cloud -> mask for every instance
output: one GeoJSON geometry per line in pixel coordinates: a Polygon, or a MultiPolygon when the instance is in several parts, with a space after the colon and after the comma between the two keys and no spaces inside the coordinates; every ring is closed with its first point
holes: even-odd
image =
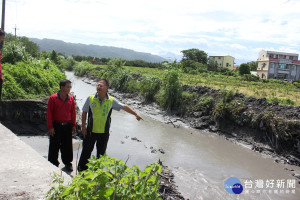
{"type": "Polygon", "coordinates": [[[7,2],[6,21],[6,32],[12,32],[16,24],[18,28],[17,34],[29,37],[60,39],[69,42],[115,46],[132,49],[138,51],[153,53],[164,52],[168,51],[177,54],[182,50],[190,48],[197,48],[210,53],[221,55],[229,54],[235,57],[240,57],[252,59],[258,55],[257,49],[284,49],[295,52],[299,52],[300,37],[300,24],[299,1],[273,0],[257,0],[247,1],[229,0],[225,1],[215,0],[206,1],[192,0],[180,1],[162,0],[109,0],[16,0],[7,2]]]}

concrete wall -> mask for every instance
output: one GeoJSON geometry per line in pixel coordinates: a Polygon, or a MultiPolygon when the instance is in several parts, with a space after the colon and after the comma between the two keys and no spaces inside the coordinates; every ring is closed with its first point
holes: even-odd
{"type": "Polygon", "coordinates": [[[0,199],[7,199],[11,200],[18,199],[35,199],[44,199],[44,195],[50,188],[50,183],[52,183],[51,173],[55,172],[64,175],[65,182],[71,182],[71,177],[49,162],[29,146],[22,141],[13,133],[1,124],[0,125],[0,150],[1,154],[0,159],[0,199]]]}

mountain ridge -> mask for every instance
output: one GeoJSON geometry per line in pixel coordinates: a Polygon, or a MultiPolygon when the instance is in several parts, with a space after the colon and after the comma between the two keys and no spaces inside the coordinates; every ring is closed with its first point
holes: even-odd
{"type": "Polygon", "coordinates": [[[104,46],[89,44],[73,43],[65,42],[61,40],[51,39],[43,38],[45,39],[29,38],[29,40],[36,43],[39,47],[41,52],[44,51],[50,51],[54,50],[59,53],[62,53],[68,56],[89,56],[101,58],[121,58],[125,60],[143,60],[149,62],[162,62],[167,59],[162,57],[148,53],[134,51],[134,50],[123,48],[108,46],[104,46]]]}

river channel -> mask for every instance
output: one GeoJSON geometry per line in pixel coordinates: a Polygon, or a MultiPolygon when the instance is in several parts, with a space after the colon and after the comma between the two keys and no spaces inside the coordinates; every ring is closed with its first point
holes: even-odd
{"type": "MultiPolygon", "coordinates": [[[[300,188],[299,179],[295,178],[291,173],[300,173],[299,167],[277,163],[271,158],[252,151],[251,149],[242,146],[229,141],[215,134],[204,131],[183,127],[176,128],[172,125],[163,123],[143,114],[143,107],[138,108],[133,108],[143,117],[144,121],[137,121],[135,117],[123,111],[113,111],[110,137],[107,150],[108,155],[125,161],[129,156],[128,166],[137,165],[142,169],[149,164],[160,160],[171,169],[175,176],[175,180],[179,190],[185,198],[190,200],[207,199],[270,199],[275,200],[288,199],[293,200],[300,199],[300,188]],[[225,189],[224,182],[231,177],[237,177],[241,182],[244,189],[240,195],[228,193],[225,189]]],[[[67,77],[73,82],[72,92],[76,95],[77,103],[81,109],[87,97],[96,92],[96,85],[87,83],[81,78],[77,77],[71,72],[66,72],[67,77]]],[[[33,148],[37,149],[42,156],[47,157],[48,146],[48,141],[47,137],[36,137],[34,138],[22,137],[22,140],[30,144],[33,148]],[[41,143],[46,144],[41,146],[41,143]]],[[[77,160],[78,156],[82,152],[79,145],[74,150],[74,160],[77,160]]]]}

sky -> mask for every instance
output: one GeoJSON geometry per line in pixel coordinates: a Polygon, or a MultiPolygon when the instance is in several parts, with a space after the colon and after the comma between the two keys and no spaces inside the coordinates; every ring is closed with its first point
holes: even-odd
{"type": "Polygon", "coordinates": [[[181,57],[181,51],[194,48],[204,51],[210,56],[218,56],[229,55],[234,57],[237,64],[250,61],[256,61],[260,49],[300,54],[300,0],[196,0],[91,0],[7,0],[6,4],[5,17],[5,32],[15,34],[15,27],[17,36],[23,36],[42,39],[44,38],[62,40],[66,42],[119,47],[157,55],[175,55],[181,57]]]}

